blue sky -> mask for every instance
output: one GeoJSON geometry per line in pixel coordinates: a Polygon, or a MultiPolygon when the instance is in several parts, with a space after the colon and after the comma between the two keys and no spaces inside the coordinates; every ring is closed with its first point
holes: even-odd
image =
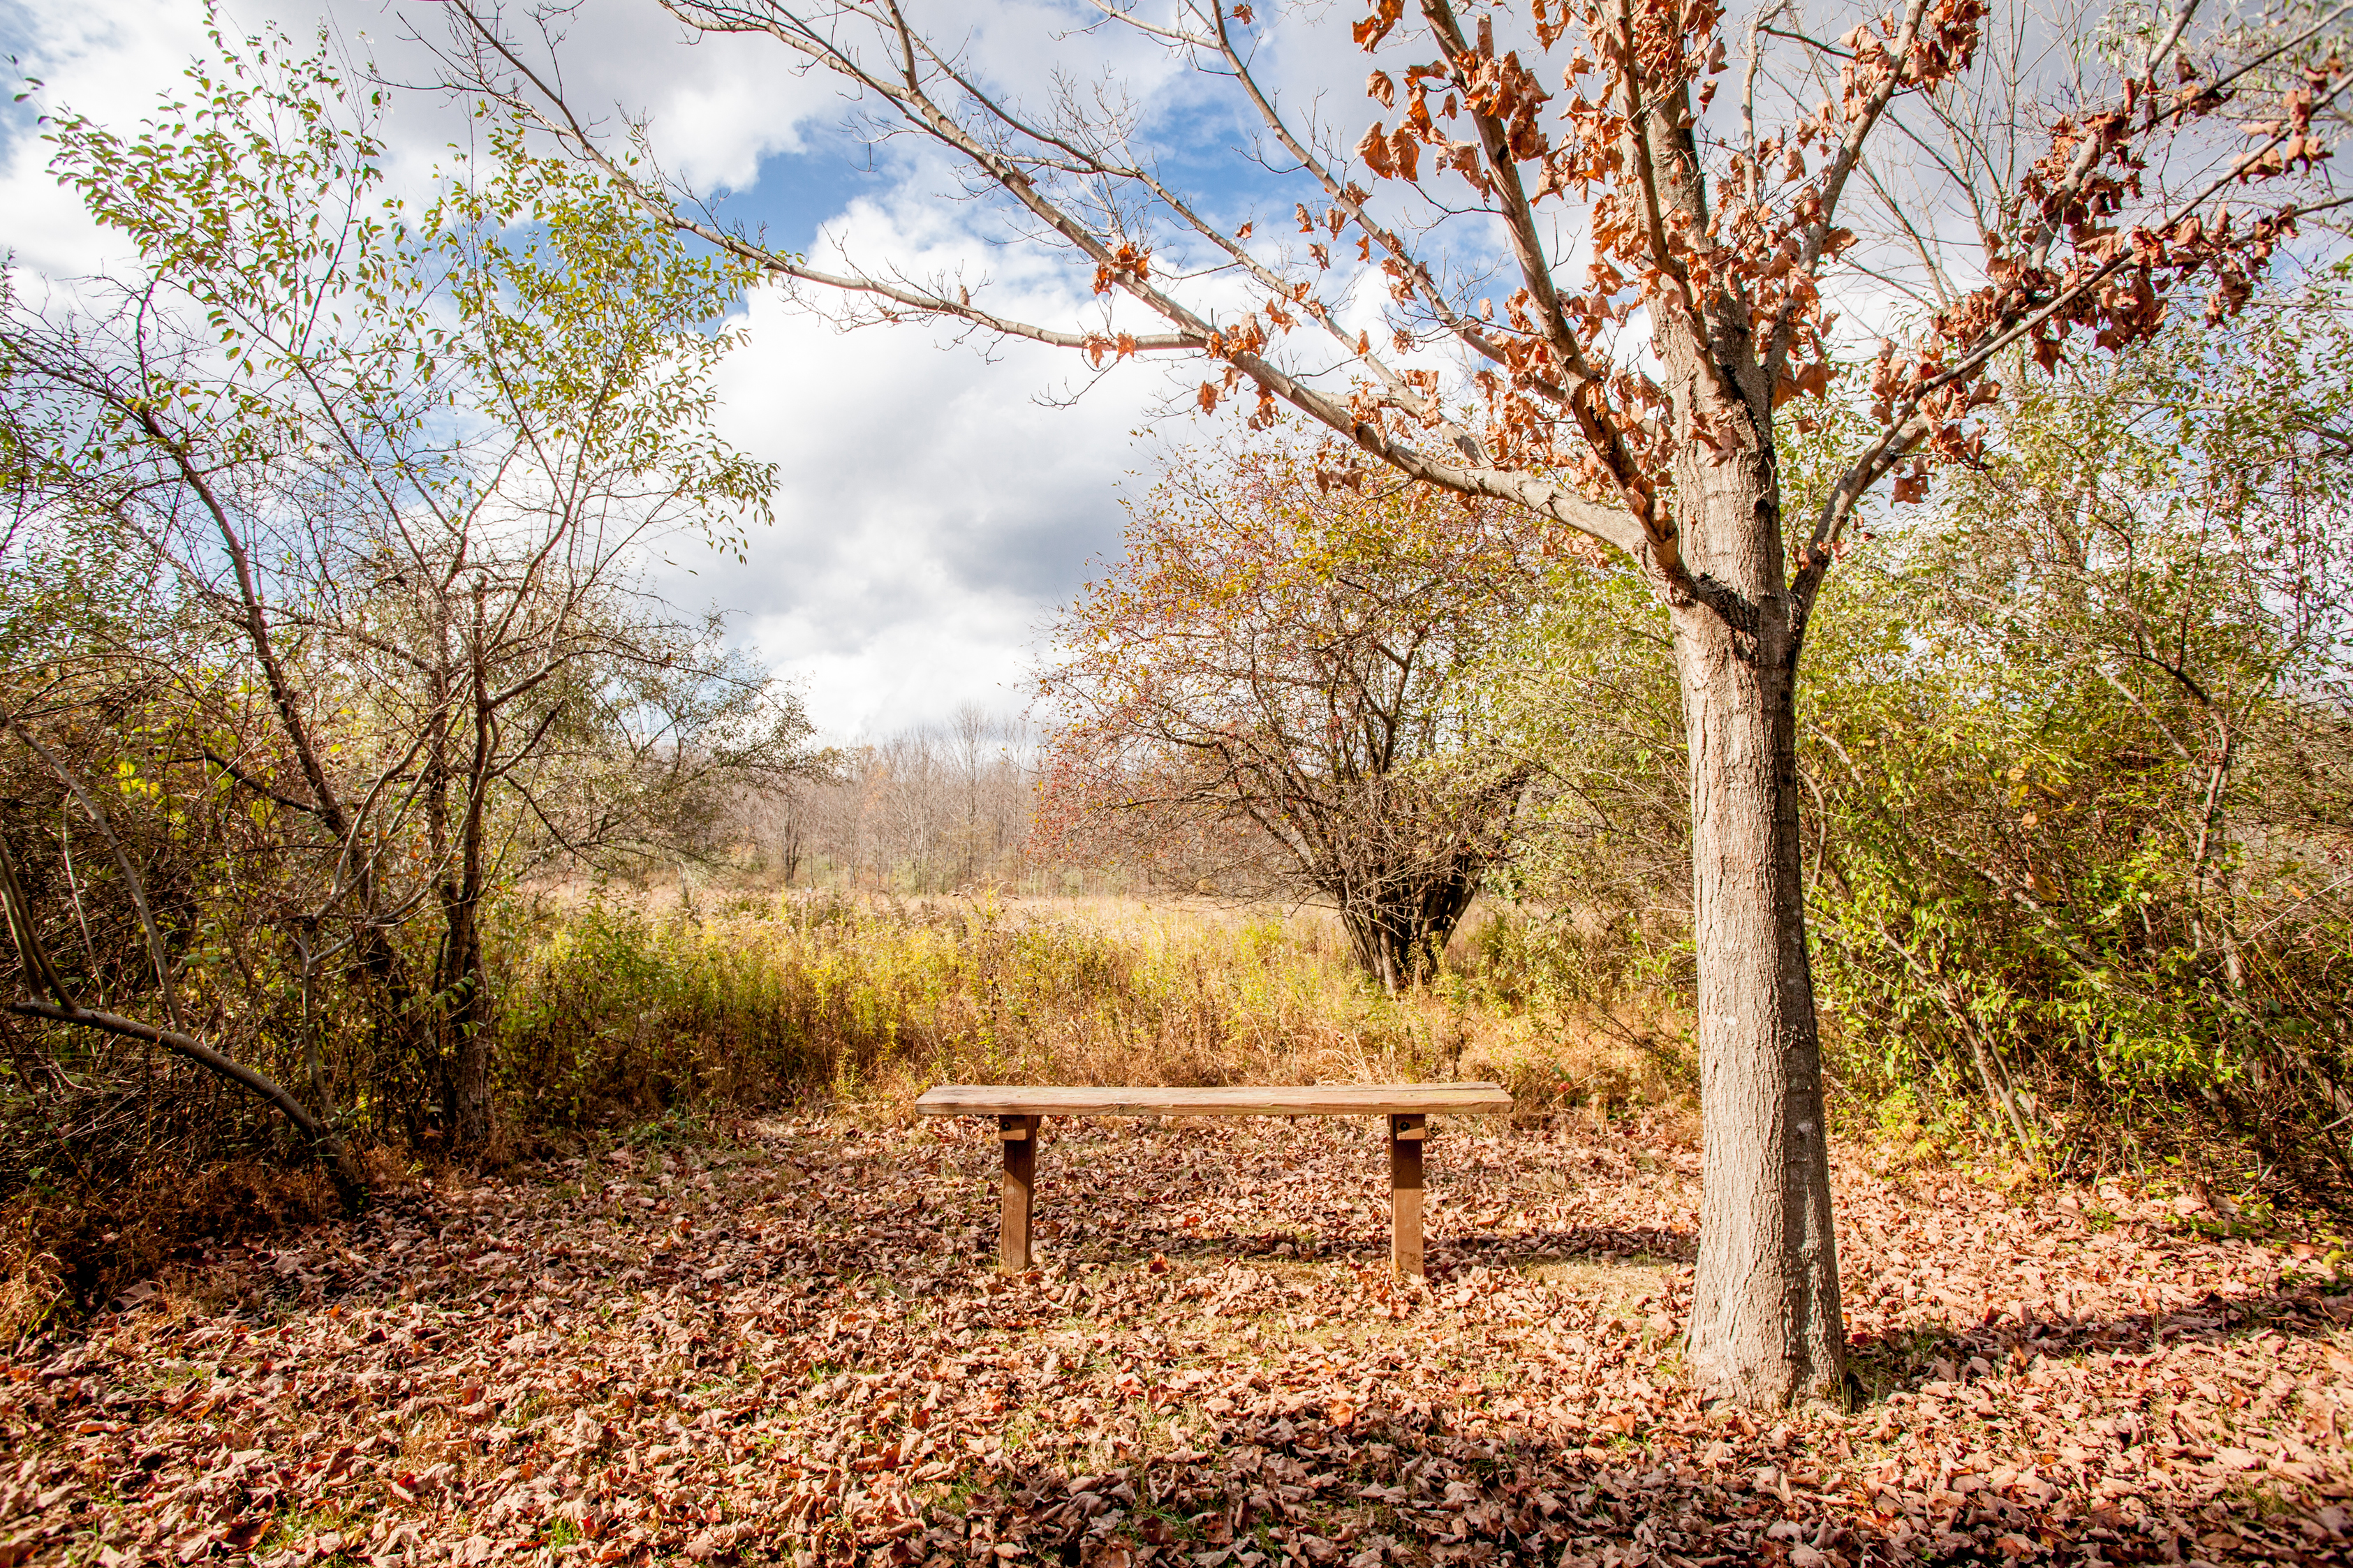
{"type": "MultiPolygon", "coordinates": [[[[1022,344],[981,353],[922,326],[843,333],[767,291],[749,301],[750,343],[723,372],[723,426],[739,446],[781,465],[776,526],[754,539],[746,564],[683,552],[659,572],[674,598],[728,609],[737,635],[800,686],[830,736],[848,741],[936,721],[966,700],[1009,711],[1024,707],[1023,672],[1045,620],[1121,537],[1120,486],[1152,458],[1152,441],[1136,438],[1171,391],[1158,368],[1122,365],[1072,406],[1050,406],[1083,367],[1071,354],[1022,344]]],[[[765,228],[772,244],[805,251],[826,231],[868,259],[988,277],[1023,310],[1067,321],[1089,306],[1084,284],[1028,247],[1003,247],[1000,222],[983,207],[935,199],[953,186],[944,170],[915,163],[902,142],[876,156],[842,128],[846,107],[826,81],[792,77],[779,47],[764,40],[716,39],[688,47],[675,24],[649,2],[586,0],[563,51],[566,73],[582,101],[649,116],[662,161],[704,191],[724,191],[722,216],[765,228]]],[[[204,41],[202,6],[189,0],[10,0],[0,5],[0,37],[47,85],[44,100],[128,126],[151,110],[204,41]]],[[[42,153],[22,105],[11,116],[0,181],[18,265],[66,278],[104,262],[104,243],[41,170],[42,153]]],[[[301,36],[325,16],[352,49],[400,79],[429,80],[432,64],[402,37],[439,19],[433,6],[241,1],[226,14],[232,31],[271,20],[301,36]]],[[[1035,85],[1056,48],[1051,11],[1020,4],[976,6],[976,58],[993,50],[1035,85]]],[[[398,103],[392,122],[395,178],[422,182],[462,122],[447,104],[420,94],[398,103]]],[[[1231,181],[1211,199],[1240,210],[1253,181],[1231,181]]],[[[1212,170],[1227,163],[1213,154],[1170,161],[1212,170]]],[[[1200,115],[1180,115],[1180,135],[1207,128],[1200,115]]]]}
{"type": "MultiPolygon", "coordinates": [[[[952,346],[944,330],[918,325],[841,332],[818,310],[763,289],[747,304],[748,344],[723,372],[723,426],[740,447],[779,466],[776,527],[754,540],[748,563],[683,555],[661,567],[661,581],[680,601],[730,610],[738,637],[801,687],[831,737],[849,741],[938,720],[966,701],[1006,711],[1024,706],[1024,672],[1051,612],[1120,542],[1123,487],[1156,459],[1155,440],[1198,441],[1208,434],[1185,414],[1200,363],[1117,365],[1071,406],[1057,404],[1085,374],[1076,354],[1031,345],[952,346]]],[[[1012,243],[997,208],[952,199],[956,178],[911,140],[886,143],[875,156],[842,126],[848,107],[825,76],[797,74],[784,46],[756,37],[690,40],[654,0],[580,0],[560,53],[572,101],[586,112],[646,119],[662,164],[780,247],[989,288],[1006,313],[1064,326],[1086,324],[1096,307],[1085,273],[1033,244],[1012,243]]],[[[1291,192],[1232,153],[1247,135],[1237,99],[1176,67],[1154,46],[1114,29],[1075,37],[1084,0],[907,0],[934,36],[964,37],[975,74],[1031,108],[1065,70],[1133,82],[1168,174],[1224,226],[1256,217],[1261,245],[1288,244],[1291,192]]],[[[126,127],[151,110],[204,41],[198,0],[0,0],[0,34],[55,101],[126,127]]],[[[1294,120],[1313,103],[1345,148],[1380,110],[1363,92],[1367,61],[1348,38],[1349,8],[1308,0],[1260,7],[1265,75],[1294,120]]],[[[0,180],[8,247],[26,270],[69,278],[105,261],[103,239],[42,171],[43,153],[21,106],[6,117],[0,180]]],[[[328,18],[352,51],[400,80],[432,82],[437,67],[414,40],[420,27],[438,35],[448,14],[429,0],[237,0],[226,19],[234,32],[270,19],[299,36],[328,18]]],[[[446,143],[468,131],[461,107],[441,93],[405,94],[392,117],[393,179],[424,190],[446,143]]],[[[1976,238],[1925,157],[1905,163],[1897,139],[1883,172],[1912,227],[1976,238]]],[[[1831,284],[1849,353],[1915,311],[1894,290],[1853,273],[1831,284]]],[[[1467,268],[1494,254],[1494,235],[1474,217],[1449,228],[1441,249],[1467,268]]],[[[1812,75],[1760,76],[1766,121],[1818,90],[1812,75]]],[[[1383,334],[1377,288],[1338,301],[1345,329],[1383,334]]],[[[1561,229],[1560,270],[1576,274],[1581,215],[1573,205],[1542,209],[1561,229]]],[[[2022,39],[2028,76],[2063,69],[2065,54],[2039,35],[2022,39]]],[[[1910,241],[1888,231],[1873,259],[1909,268],[1910,241]]],[[[1377,62],[1395,73],[1418,47],[1403,27],[1377,62]]],[[[1989,111],[1978,128],[1998,142],[2031,129],[1989,111]]],[[[1326,296],[1342,289],[1353,247],[1345,245],[1326,296]]],[[[1242,301],[1212,287],[1202,297],[1221,311],[1242,301]]],[[[1639,314],[1617,354],[1641,353],[1639,314]]],[[[1715,130],[1736,99],[1718,97],[1715,130]]],[[[1971,280],[1960,243],[1956,279],[1971,280]]]]}

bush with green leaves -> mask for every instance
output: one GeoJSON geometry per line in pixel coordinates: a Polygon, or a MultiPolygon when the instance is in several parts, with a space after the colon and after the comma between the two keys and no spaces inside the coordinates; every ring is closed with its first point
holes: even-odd
{"type": "Polygon", "coordinates": [[[497,1121],[488,923],[520,878],[555,867],[621,866],[689,843],[742,793],[794,774],[809,730],[797,696],[730,649],[714,619],[665,604],[647,585],[651,552],[682,533],[733,544],[764,518],[773,474],[715,432],[715,370],[737,340],[729,316],[750,276],[652,223],[611,179],[533,154],[511,120],[492,113],[414,207],[386,184],[381,96],[273,31],[236,42],[218,33],[178,100],[128,132],[60,109],[47,119],[53,171],[127,258],[119,273],[65,281],[10,276],[0,306],[0,476],[11,506],[0,544],[0,751],[7,859],[24,869],[20,946],[47,949],[55,1001],[26,1005],[70,1021],[12,1033],[21,1082],[69,1099],[120,1053],[90,1043],[86,1004],[262,1070],[354,1134],[481,1151],[497,1121]]]}
{"type": "MultiPolygon", "coordinates": [[[[2213,1137],[2248,1154],[2258,1175],[2327,1191],[2353,1177],[2346,1129],[2353,1109],[2353,276],[2341,269],[2253,307],[2220,339],[2182,330],[2118,361],[2021,377],[1978,470],[1947,479],[1924,528],[1897,513],[1842,563],[1814,626],[1799,720],[1813,962],[1837,1022],[1836,1069],[1850,1096],[1901,1096],[1942,1116],[1969,1115],[2040,1156],[2165,1151],[2213,1137]]],[[[1528,743],[1548,761],[1549,814],[1508,886],[1532,917],[1634,936],[1663,956],[1687,939],[1688,899],[1678,867],[1687,813],[1671,667],[1598,626],[1663,629],[1663,617],[1629,574],[1568,564],[1556,609],[1496,679],[1520,689],[1528,743]]],[[[1799,477],[1810,471],[1806,436],[1783,455],[1799,477]]]]}

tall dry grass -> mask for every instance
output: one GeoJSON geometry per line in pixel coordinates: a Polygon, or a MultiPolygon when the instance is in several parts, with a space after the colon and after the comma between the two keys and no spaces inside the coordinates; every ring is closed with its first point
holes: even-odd
{"type": "Polygon", "coordinates": [[[677,1104],[753,1105],[815,1096],[881,1106],[902,1104],[934,1082],[1189,1085],[1493,1079],[1535,1110],[1572,1102],[1610,1109],[1681,1106],[1689,1086],[1672,1058],[1613,1012],[1530,997],[1469,967],[1424,990],[1390,997],[1362,978],[1328,914],[1113,899],[1011,900],[997,896],[916,901],[791,892],[776,898],[734,897],[700,913],[595,897],[547,916],[520,938],[500,1016],[508,1111],[522,1126],[545,1129],[643,1118],[677,1104]]]}

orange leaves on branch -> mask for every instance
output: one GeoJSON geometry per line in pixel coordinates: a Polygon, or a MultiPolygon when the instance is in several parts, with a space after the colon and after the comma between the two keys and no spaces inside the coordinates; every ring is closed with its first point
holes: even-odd
{"type": "Polygon", "coordinates": [[[1213,331],[1203,346],[1204,352],[1213,359],[1231,360],[1240,355],[1256,353],[1266,346],[1270,336],[1254,313],[1229,326],[1213,331]]]}
{"type": "Polygon", "coordinates": [[[1567,5],[1564,0],[1556,12],[1544,0],[1531,0],[1530,9],[1531,16],[1541,46],[1548,50],[1567,31],[1571,24],[1567,5]]]}
{"type": "MultiPolygon", "coordinates": [[[[1421,176],[1419,146],[1433,148],[1432,171],[1450,169],[1462,175],[1482,196],[1493,197],[1495,188],[1485,146],[1478,140],[1457,141],[1439,127],[1439,119],[1454,120],[1465,108],[1498,128],[1510,158],[1523,162],[1542,161],[1553,148],[1539,121],[1539,111],[1550,97],[1515,53],[1496,54],[1491,17],[1481,19],[1476,44],[1465,49],[1448,43],[1449,58],[1439,62],[1413,65],[1403,72],[1403,118],[1394,132],[1377,121],[1354,149],[1377,178],[1418,182],[1421,176]],[[1444,89],[1443,101],[1435,118],[1430,104],[1430,91],[1444,89]]],[[[1387,71],[1375,70],[1367,77],[1366,94],[1387,109],[1398,108],[1399,85],[1387,71]]],[[[1368,24],[1359,24],[1360,43],[1368,24]]]]}
{"type": "Polygon", "coordinates": [[[1928,8],[1920,37],[1903,62],[1903,79],[1907,87],[1929,88],[1959,74],[1973,63],[1989,6],[1986,0],[1943,0],[1928,8]]]}
{"type": "Polygon", "coordinates": [[[2304,82],[2282,95],[2282,119],[2249,125],[2246,134],[2266,138],[2266,144],[2235,159],[2233,167],[2242,183],[2300,169],[2308,172],[2316,163],[2331,156],[2330,152],[2311,136],[2311,120],[2318,100],[2330,89],[2329,72],[2307,72],[2304,82]]]}
{"type": "MultiPolygon", "coordinates": [[[[1863,138],[1901,97],[1935,94],[1975,67],[1983,45],[1990,0],[1933,0],[1865,19],[1838,38],[1838,79],[1785,125],[1739,147],[1689,134],[1730,60],[1719,0],[1613,8],[1530,0],[1525,13],[1545,49],[1577,35],[1555,101],[1518,56],[1498,49],[1493,16],[1477,16],[1474,38],[1432,16],[1433,61],[1370,70],[1365,90],[1383,110],[1354,149],[1376,179],[1419,184],[1459,174],[1491,210],[1519,222],[1503,196],[1506,164],[1536,165],[1515,182],[1536,203],[1571,197],[1586,206],[1588,249],[1582,289],[1562,291],[1556,258],[1549,287],[1477,313],[1480,363],[1470,378],[1485,407],[1485,459],[1505,468],[1566,468],[1647,518],[1674,465],[1695,443],[1715,461],[1770,440],[1772,409],[1829,396],[1834,381],[1824,277],[1858,242],[1838,211],[1863,138]],[[1662,352],[1661,381],[1626,368],[1616,346],[1641,310],[1662,352]],[[1750,356],[1762,375],[1723,379],[1690,370],[1750,356]]],[[[1995,394],[1986,366],[2013,344],[2047,368],[2063,357],[2072,333],[2110,351],[2147,339],[2192,274],[2211,284],[2210,317],[2239,310],[2294,221],[2284,212],[2232,222],[2207,210],[2132,221],[2153,206],[2159,134],[2221,109],[2224,97],[2186,69],[2177,86],[2125,79],[2119,103],[2083,99],[2055,117],[2019,186],[2013,232],[1990,236],[1982,287],[1947,304],[1911,344],[1883,355],[1870,380],[1873,404],[1897,434],[1898,500],[1918,500],[1936,462],[1974,460],[1983,442],[1971,413],[1995,394]]],[[[2284,91],[2233,172],[2247,184],[2310,170],[2328,154],[2312,134],[2317,114],[2345,86],[2332,74],[2316,74],[2284,91]]],[[[1358,244],[1402,314],[1444,321],[1450,306],[1421,263],[1368,237],[1358,244]]],[[[1392,384],[1351,403],[1381,428],[1435,430],[1440,416],[1392,384]]],[[[1370,0],[1354,36],[1369,51],[1402,24],[1403,0],[1370,0]]],[[[1399,355],[1429,340],[1395,330],[1399,355]]]]}
{"type": "Polygon", "coordinates": [[[1391,133],[1385,132],[1382,123],[1377,121],[1363,135],[1355,151],[1375,175],[1383,179],[1400,178],[1411,183],[1419,179],[1419,140],[1407,127],[1391,133]]]}
{"type": "Polygon", "coordinates": [[[1777,408],[1799,396],[1818,397],[1826,393],[1832,379],[1831,366],[1824,362],[1816,362],[1794,366],[1781,377],[1775,389],[1774,405],[1777,408]]]}
{"type": "Polygon", "coordinates": [[[1114,335],[1097,335],[1090,337],[1082,346],[1092,366],[1100,368],[1106,354],[1112,355],[1114,363],[1137,353],[1137,342],[1133,333],[1122,332],[1114,335]]]}
{"type": "Polygon", "coordinates": [[[1335,455],[1328,452],[1319,454],[1313,478],[1321,495],[1327,495],[1335,488],[1343,488],[1361,495],[1366,480],[1366,475],[1361,465],[1345,454],[1341,454],[1337,466],[1327,466],[1325,458],[1335,455]]]}
{"type": "Polygon", "coordinates": [[[1376,0],[1372,15],[1356,23],[1352,30],[1353,41],[1361,47],[1368,49],[1377,47],[1394,28],[1402,16],[1403,0],[1376,0]]]}
{"type": "Polygon", "coordinates": [[[1099,264],[1095,271],[1092,288],[1096,294],[1107,293],[1116,285],[1127,282],[1146,282],[1150,277],[1150,251],[1128,243],[1121,243],[1107,261],[1099,264]]]}
{"type": "MultiPolygon", "coordinates": [[[[2147,198],[2143,180],[2158,131],[2188,124],[2221,108],[2222,95],[2199,86],[2195,70],[2177,70],[2177,89],[2170,96],[2143,80],[2126,81],[2121,103],[2057,120],[2048,147],[2021,182],[2029,220],[2016,236],[1992,240],[1987,283],[1938,315],[1935,340],[1952,350],[2021,335],[2036,365],[2054,369],[2072,333],[2084,331],[2099,349],[2116,351],[2146,340],[2161,327],[2168,299],[2197,275],[2211,279],[2205,318],[2214,323],[2242,308],[2279,244],[2296,231],[2293,209],[2285,208],[2240,223],[2226,209],[2209,216],[2191,210],[2163,225],[2131,223],[2126,215],[2147,198]]],[[[2327,155],[2306,134],[2314,104],[2342,85],[2322,75],[2282,95],[2282,116],[2256,128],[2268,145],[2233,163],[2240,183],[2281,176],[2327,155]]],[[[1938,390],[1947,375],[1941,354],[1930,353],[1876,379],[1875,393],[1890,409],[1907,401],[1904,388],[1938,390]]],[[[1993,395],[1970,376],[1956,393],[1971,405],[1993,395]]]]}

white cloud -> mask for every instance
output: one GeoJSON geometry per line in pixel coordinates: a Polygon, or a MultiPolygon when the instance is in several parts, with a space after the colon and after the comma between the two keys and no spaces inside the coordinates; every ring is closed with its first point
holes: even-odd
{"type": "MultiPolygon", "coordinates": [[[[998,345],[988,357],[917,326],[844,333],[768,292],[750,303],[750,343],[723,373],[723,426],[744,447],[780,463],[776,528],[753,540],[747,564],[682,552],[658,578],[680,601],[735,611],[737,634],[804,685],[822,725],[841,739],[935,720],[967,700],[1002,710],[1021,706],[1024,664],[1036,630],[1120,539],[1119,480],[1145,458],[1129,436],[1198,364],[1119,365],[1073,407],[1039,405],[1086,373],[1077,355],[1028,344],[998,345]]],[[[825,183],[848,105],[823,73],[796,74],[791,53],[769,38],[713,37],[693,44],[652,0],[591,0],[572,16],[559,53],[575,105],[609,119],[646,117],[664,166],[704,190],[753,192],[744,208],[806,225],[845,198],[847,185],[825,183]]],[[[928,6],[938,37],[961,37],[981,77],[1026,103],[1039,102],[1067,68],[1082,89],[1106,66],[1186,143],[1167,149],[1226,222],[1238,222],[1258,183],[1238,182],[1227,151],[1250,139],[1233,101],[1134,33],[1113,27],[1073,38],[1074,10],[1059,0],[928,6]]],[[[902,141],[881,150],[887,195],[852,203],[826,229],[863,264],[959,276],[1007,313],[1068,325],[1100,319],[1083,276],[1032,245],[1007,244],[1001,211],[935,199],[959,187],[955,174],[902,141]]],[[[196,0],[17,0],[47,98],[125,127],[146,116],[204,42],[196,0]]],[[[368,0],[246,0],[223,21],[233,37],[270,17],[301,40],[329,15],[348,49],[396,81],[429,82],[447,14],[433,5],[379,5],[368,0]]],[[[60,277],[103,258],[103,239],[42,170],[43,152],[21,124],[7,143],[0,180],[20,262],[60,277]]],[[[469,134],[461,107],[430,94],[398,95],[387,128],[395,184],[420,191],[448,142],[469,134]]],[[[1324,81],[1349,79],[1345,29],[1282,20],[1262,63],[1296,108],[1324,81]]],[[[1261,213],[1259,245],[1288,247],[1288,199],[1261,213]]],[[[1362,289],[1342,307],[1345,320],[1377,332],[1378,289],[1362,289]]],[[[1362,103],[1321,102],[1350,141],[1362,103]]],[[[1243,304],[1238,283],[1201,300],[1225,311],[1243,304]]]]}
{"type": "MultiPolygon", "coordinates": [[[[824,728],[845,740],[942,718],[965,700],[1008,711],[1023,705],[1023,664],[1034,628],[1075,587],[1087,557],[1116,547],[1120,521],[1113,487],[1133,458],[1128,434],[1161,389],[1157,370],[1122,366],[1072,408],[1039,405],[1083,367],[1068,353],[1016,345],[987,358],[916,328],[842,333],[770,293],[750,304],[751,343],[723,372],[724,428],[746,448],[783,465],[776,528],[752,540],[748,565],[681,552],[657,578],[687,605],[714,602],[737,614],[734,629],[805,688],[824,728]]],[[[653,5],[590,4],[577,15],[562,57],[579,102],[649,115],[664,164],[705,189],[751,186],[768,153],[801,150],[807,127],[839,119],[844,104],[824,79],[795,77],[781,47],[759,39],[725,38],[683,47],[678,25],[653,5]]],[[[19,0],[25,70],[46,80],[44,99],[125,129],[151,114],[205,43],[202,7],[189,0],[19,0]]],[[[976,208],[943,208],[917,195],[855,205],[832,226],[863,256],[993,278],[1014,308],[1073,320],[1087,304],[1050,263],[976,237],[976,208]]],[[[45,172],[46,150],[20,121],[0,155],[0,191],[19,266],[62,279],[114,260],[104,236],[45,172]]],[[[432,80],[431,57],[405,37],[439,22],[431,7],[332,6],[346,47],[397,81],[432,80]]],[[[465,123],[461,112],[426,95],[401,95],[387,127],[395,184],[420,185],[465,123]]],[[[976,13],[1023,77],[1042,81],[1043,59],[1012,37],[1051,26],[1046,13],[1025,5],[1019,17],[976,13]]],[[[301,4],[229,12],[223,26],[234,37],[269,18],[305,42],[322,11],[301,4]]],[[[907,174],[904,193],[948,188],[938,170],[907,174]]]]}
{"type": "MultiPolygon", "coordinates": [[[[68,0],[15,0],[16,16],[7,25],[18,73],[45,82],[42,103],[69,106],[111,126],[129,128],[153,112],[160,94],[175,89],[188,57],[205,46],[201,8],[172,0],[119,0],[96,5],[68,0]]],[[[75,194],[60,187],[46,169],[47,150],[39,138],[30,102],[11,116],[0,161],[0,210],[9,214],[5,244],[17,264],[36,271],[61,276],[88,272],[110,257],[75,194]]]]}
{"type": "MultiPolygon", "coordinates": [[[[1004,347],[989,358],[921,329],[878,327],[846,333],[771,292],[752,302],[749,344],[723,373],[724,428],[742,447],[780,464],[776,527],[754,544],[749,566],[703,562],[692,584],[672,579],[678,597],[702,594],[743,615],[742,628],[765,657],[805,678],[813,711],[828,732],[846,738],[939,719],[967,700],[999,710],[1019,708],[1025,653],[1041,619],[1077,587],[1086,560],[1116,548],[1121,522],[1115,486],[1136,457],[1128,436],[1164,388],[1156,368],[1122,365],[1071,406],[1042,405],[1082,365],[1071,353],[1028,344],[1004,347]]],[[[989,273],[1007,309],[1068,321],[1084,307],[1057,271],[1026,253],[990,249],[960,223],[969,212],[916,202],[858,203],[834,230],[860,254],[897,257],[911,269],[989,273]]]]}

